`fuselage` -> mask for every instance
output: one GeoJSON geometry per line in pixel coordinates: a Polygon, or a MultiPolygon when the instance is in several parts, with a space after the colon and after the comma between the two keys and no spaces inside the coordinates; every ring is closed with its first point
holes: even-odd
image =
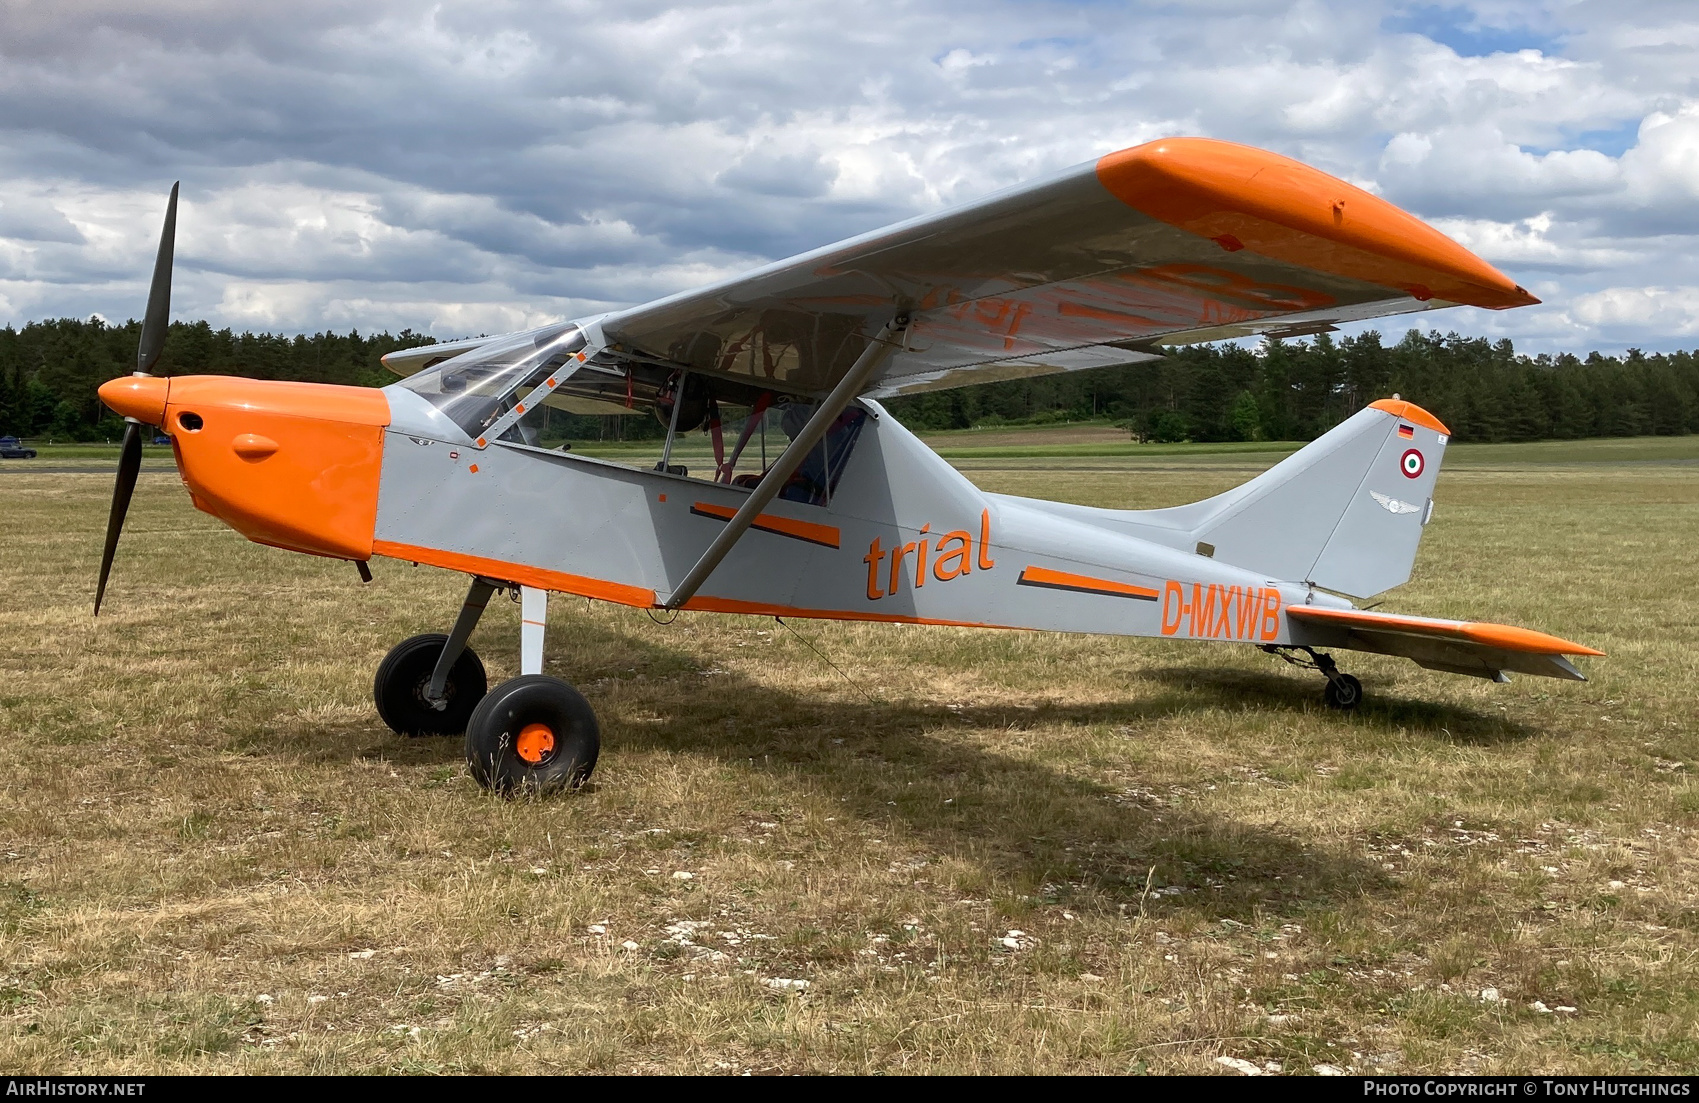
{"type": "MultiPolygon", "coordinates": [[[[1316,599],[1308,587],[1263,578],[1228,564],[1046,511],[1039,502],[981,491],[870,400],[861,404],[868,414],[827,503],[777,500],[767,509],[685,609],[865,620],[1290,642],[1282,605],[1316,599]]],[[[517,564],[535,572],[530,584],[647,607],[661,604],[749,493],[747,489],[500,441],[479,450],[432,407],[404,388],[393,387],[374,545],[378,554],[505,577],[517,564]]]]}
{"type": "MultiPolygon", "coordinates": [[[[163,425],[195,504],[258,543],[358,561],[384,556],[645,608],[660,606],[748,494],[748,489],[503,441],[478,444],[436,408],[401,385],[378,390],[210,377],[114,380],[101,393],[113,408],[163,425]]],[[[1316,634],[1281,614],[1294,603],[1350,606],[1301,582],[1271,578],[1154,538],[1128,534],[1126,515],[983,492],[869,400],[863,422],[826,502],[779,501],[770,505],[685,608],[721,612],[1241,641],[1262,644],[1310,643],[1316,634]]]]}

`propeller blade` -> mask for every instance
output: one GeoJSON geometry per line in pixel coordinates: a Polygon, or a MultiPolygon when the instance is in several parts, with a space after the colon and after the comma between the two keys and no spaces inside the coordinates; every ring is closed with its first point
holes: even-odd
{"type": "Polygon", "coordinates": [[[107,584],[117,545],[138,476],[142,458],[142,426],[132,420],[126,427],[108,523],[94,610],[94,615],[98,615],[107,584]]]}
{"type": "Polygon", "coordinates": [[[179,183],[173,183],[160,239],[138,351],[137,372],[143,374],[150,372],[160,356],[168,331],[176,217],[179,188],[179,183]]]}

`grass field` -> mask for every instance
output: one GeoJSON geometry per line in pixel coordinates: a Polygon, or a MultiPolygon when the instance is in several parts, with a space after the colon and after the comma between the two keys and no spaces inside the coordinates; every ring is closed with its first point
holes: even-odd
{"type": "MultiPolygon", "coordinates": [[[[1223,1071],[1221,1055],[1279,1070],[1688,1072],[1699,1063],[1699,744],[1694,706],[1699,607],[1690,564],[1699,539],[1699,438],[1451,448],[1415,579],[1386,604],[1403,612],[1505,620],[1605,648],[1583,685],[1524,678],[1500,687],[1367,656],[1342,656],[1369,694],[1357,715],[1323,709],[1319,681],[1247,648],[1087,637],[801,622],[794,626],[843,672],[773,620],[686,615],[664,628],[639,611],[555,599],[548,670],[580,685],[602,716],[604,756],[589,789],[551,800],[503,802],[474,786],[455,740],[402,740],[381,727],[370,702],[371,671],[400,637],[445,628],[463,593],[459,576],[380,560],[366,588],[351,567],[252,546],[192,509],[172,474],[143,475],[103,617],[88,615],[110,487],[109,463],[88,457],[88,474],[0,472],[0,712],[12,769],[0,803],[0,1061],[5,1072],[190,1071],[1223,1071]]],[[[1000,443],[951,455],[982,486],[1118,507],[1172,504],[1225,489],[1278,457],[1271,451],[999,455],[1000,443]]],[[[474,637],[494,682],[517,669],[517,611],[502,605],[474,637]]]]}

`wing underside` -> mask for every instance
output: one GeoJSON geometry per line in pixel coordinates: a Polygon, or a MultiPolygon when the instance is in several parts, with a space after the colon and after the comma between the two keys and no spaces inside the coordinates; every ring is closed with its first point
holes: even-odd
{"type": "Polygon", "coordinates": [[[1603,655],[1601,651],[1532,630],[1483,622],[1470,622],[1293,605],[1287,614],[1305,625],[1316,626],[1335,638],[1327,645],[1407,658],[1426,668],[1506,682],[1507,671],[1584,682],[1585,677],[1565,655],[1603,655]]]}

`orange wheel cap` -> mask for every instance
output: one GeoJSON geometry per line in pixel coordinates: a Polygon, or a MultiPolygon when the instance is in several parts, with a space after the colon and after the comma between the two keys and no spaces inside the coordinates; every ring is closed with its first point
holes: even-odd
{"type": "Polygon", "coordinates": [[[531,723],[522,728],[517,739],[515,748],[520,757],[529,764],[536,765],[548,757],[555,747],[555,737],[553,731],[546,725],[539,723],[531,723]]]}

